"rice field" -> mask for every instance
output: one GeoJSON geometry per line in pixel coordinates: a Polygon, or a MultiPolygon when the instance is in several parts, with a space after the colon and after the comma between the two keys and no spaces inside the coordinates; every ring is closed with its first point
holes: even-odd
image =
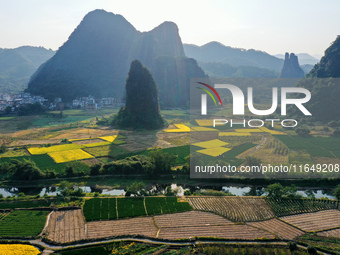
{"type": "Polygon", "coordinates": [[[48,153],[48,154],[55,162],[56,163],[61,163],[79,160],[94,158],[95,157],[86,152],[80,149],[77,149],[75,150],[60,151],[52,152],[48,153]]]}

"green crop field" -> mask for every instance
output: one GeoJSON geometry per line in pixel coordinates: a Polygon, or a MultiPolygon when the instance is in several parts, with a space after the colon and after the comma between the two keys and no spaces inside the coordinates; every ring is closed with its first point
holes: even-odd
{"type": "Polygon", "coordinates": [[[182,212],[192,210],[192,207],[186,202],[179,202],[177,201],[177,197],[146,197],[145,199],[145,203],[148,214],[149,215],[154,215],[166,213],[171,213],[182,212]]]}
{"type": "Polygon", "coordinates": [[[117,198],[95,198],[86,201],[83,209],[84,215],[87,221],[109,220],[116,219],[117,219],[117,214],[116,210],[117,202],[117,198]]]}
{"type": "Polygon", "coordinates": [[[47,214],[48,216],[49,211],[30,211],[24,210],[22,211],[18,210],[12,212],[8,215],[0,220],[0,237],[21,238],[34,237],[38,235],[43,230],[46,220],[47,214]]]}
{"type": "Polygon", "coordinates": [[[291,136],[287,136],[275,135],[275,137],[283,142],[289,149],[296,150],[306,150],[311,156],[328,157],[340,157],[340,139],[333,137],[307,137],[291,136]]]}
{"type": "Polygon", "coordinates": [[[270,205],[276,216],[283,216],[295,214],[300,213],[307,213],[312,212],[329,209],[338,209],[339,204],[335,201],[330,200],[314,199],[298,199],[278,198],[266,198],[266,202],[270,205]]]}
{"type": "Polygon", "coordinates": [[[142,197],[137,197],[135,198],[119,198],[117,199],[118,217],[121,218],[131,217],[144,216],[146,215],[144,204],[144,198],[142,197]]]}
{"type": "Polygon", "coordinates": [[[19,201],[1,201],[0,204],[0,209],[6,209],[25,208],[30,208],[45,207],[49,207],[54,200],[52,199],[46,200],[48,199],[39,199],[35,200],[19,201]]]}
{"type": "Polygon", "coordinates": [[[180,212],[192,210],[192,207],[186,202],[178,202],[176,197],[133,197],[129,198],[96,198],[90,199],[85,202],[83,210],[86,221],[90,221],[107,220],[117,219],[117,215],[116,208],[118,208],[118,218],[123,218],[134,217],[159,214],[180,212]]]}
{"type": "Polygon", "coordinates": [[[226,160],[231,159],[235,159],[236,156],[251,148],[255,146],[255,144],[251,143],[245,143],[247,144],[243,144],[234,148],[231,149],[233,150],[228,151],[225,153],[223,155],[226,160]]]}

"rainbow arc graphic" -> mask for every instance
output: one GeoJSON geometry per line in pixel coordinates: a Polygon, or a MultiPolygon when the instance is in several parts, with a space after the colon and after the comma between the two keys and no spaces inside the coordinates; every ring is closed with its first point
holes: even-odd
{"type": "Polygon", "coordinates": [[[206,88],[196,87],[199,89],[205,92],[208,93],[206,94],[202,94],[201,97],[201,113],[202,115],[206,115],[207,113],[207,95],[208,94],[211,97],[215,104],[216,107],[217,105],[217,103],[213,95],[208,89],[212,91],[217,97],[221,106],[222,106],[222,102],[220,97],[216,90],[211,86],[207,84],[200,82],[196,82],[208,88],[207,90],[206,88]]]}

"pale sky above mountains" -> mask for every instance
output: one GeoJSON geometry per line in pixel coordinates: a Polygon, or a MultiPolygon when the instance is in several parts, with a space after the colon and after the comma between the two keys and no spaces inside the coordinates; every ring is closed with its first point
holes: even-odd
{"type": "Polygon", "coordinates": [[[340,15],[340,1],[336,0],[242,0],[144,0],[9,0],[0,0],[0,48],[13,48],[24,45],[41,46],[55,50],[61,46],[86,14],[95,9],[103,9],[110,12],[123,15],[137,30],[148,31],[165,21],[174,21],[178,26],[183,43],[202,45],[211,41],[218,41],[228,46],[241,48],[262,50],[272,54],[282,54],[286,52],[317,54],[323,54],[324,50],[333,42],[339,33],[340,15]]]}

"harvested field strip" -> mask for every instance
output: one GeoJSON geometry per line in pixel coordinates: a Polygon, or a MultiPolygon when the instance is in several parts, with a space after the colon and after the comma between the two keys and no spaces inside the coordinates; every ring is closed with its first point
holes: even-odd
{"type": "Polygon", "coordinates": [[[324,231],[317,233],[319,236],[329,237],[333,237],[338,238],[340,239],[340,228],[338,228],[336,229],[331,230],[327,231],[324,231]]]}
{"type": "Polygon", "coordinates": [[[165,239],[173,239],[171,240],[182,239],[192,237],[213,237],[229,239],[240,240],[251,240],[264,238],[269,239],[276,239],[276,236],[266,231],[252,227],[248,225],[244,225],[228,224],[230,225],[216,226],[201,226],[179,227],[173,227],[161,228],[158,235],[158,238],[165,239]]]}
{"type": "Polygon", "coordinates": [[[307,213],[289,216],[283,217],[281,218],[282,220],[303,230],[304,231],[320,231],[329,229],[334,228],[340,228],[340,211],[338,210],[324,210],[326,211],[322,211],[311,213],[307,213]]]}
{"type": "Polygon", "coordinates": [[[277,219],[271,219],[269,220],[256,222],[248,223],[250,225],[270,232],[275,234],[281,238],[285,240],[292,240],[304,234],[304,232],[296,228],[277,219]]]}
{"type": "Polygon", "coordinates": [[[189,204],[196,210],[208,211],[217,213],[233,221],[238,222],[256,221],[261,220],[272,218],[275,216],[273,212],[264,199],[257,197],[187,197],[189,204]]]}
{"type": "Polygon", "coordinates": [[[85,223],[81,209],[77,210],[61,211],[56,211],[51,214],[48,226],[46,232],[48,240],[54,241],[58,243],[65,243],[72,242],[85,239],[85,223]]]}
{"type": "Polygon", "coordinates": [[[300,199],[278,198],[266,198],[267,203],[268,203],[277,216],[283,216],[295,214],[300,213],[306,213],[329,209],[337,209],[339,204],[335,201],[330,200],[312,199],[300,199]]]}
{"type": "Polygon", "coordinates": [[[191,211],[187,212],[170,214],[160,215],[154,217],[156,225],[160,228],[169,227],[173,227],[196,226],[220,225],[232,224],[232,222],[224,218],[213,213],[197,211],[191,211]]]}
{"type": "Polygon", "coordinates": [[[156,237],[157,229],[155,225],[152,217],[138,217],[138,218],[118,220],[112,221],[107,221],[93,222],[87,223],[87,239],[97,239],[101,238],[117,236],[126,235],[140,235],[150,237],[156,237]]]}

